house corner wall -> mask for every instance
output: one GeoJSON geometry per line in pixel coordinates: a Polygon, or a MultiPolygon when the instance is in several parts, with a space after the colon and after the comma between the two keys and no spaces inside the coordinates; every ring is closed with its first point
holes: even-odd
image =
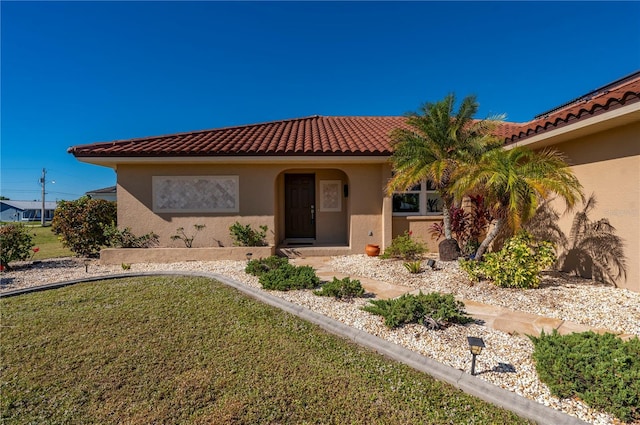
{"type": "MultiPolygon", "coordinates": [[[[621,248],[626,265],[626,277],[616,278],[615,285],[640,293],[640,144],[638,135],[640,135],[640,121],[624,126],[618,127],[553,146],[566,155],[573,171],[583,186],[585,197],[594,196],[596,202],[594,207],[588,211],[587,218],[591,223],[606,219],[614,229],[613,234],[622,239],[622,246],[616,247],[606,246],[605,242],[597,249],[602,252],[614,252],[613,248],[621,248]]],[[[590,260],[578,262],[581,241],[571,235],[572,225],[577,213],[583,210],[584,206],[579,204],[573,210],[562,215],[558,223],[570,243],[561,252],[565,252],[573,246],[573,254],[576,261],[568,263],[564,270],[576,273],[581,268],[583,277],[591,277],[590,260]]],[[[553,204],[558,212],[564,211],[564,204],[557,202],[553,204]]]]}

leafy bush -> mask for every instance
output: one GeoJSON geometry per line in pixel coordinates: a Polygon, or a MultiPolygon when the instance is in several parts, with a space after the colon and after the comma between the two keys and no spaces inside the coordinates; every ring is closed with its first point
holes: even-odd
{"type": "Polygon", "coordinates": [[[410,272],[408,273],[415,274],[420,273],[421,269],[421,262],[419,261],[412,261],[414,262],[409,262],[403,263],[403,266],[410,272]]]}
{"type": "Polygon", "coordinates": [[[502,250],[495,253],[486,254],[483,261],[465,260],[460,262],[461,268],[466,271],[473,280],[484,278],[492,281],[497,285],[502,287],[523,288],[537,288],[540,282],[539,273],[546,268],[554,264],[556,259],[553,244],[545,241],[536,242],[528,232],[523,231],[507,241],[502,250]]]}
{"type": "Polygon", "coordinates": [[[460,268],[466,272],[472,281],[477,282],[484,278],[483,266],[480,262],[473,260],[464,260],[460,259],[459,264],[460,268]]]}
{"type": "Polygon", "coordinates": [[[421,323],[433,329],[437,329],[452,323],[465,324],[474,320],[465,313],[463,303],[455,300],[453,294],[442,294],[435,292],[424,295],[421,291],[418,295],[406,294],[394,299],[384,300],[372,300],[369,305],[363,307],[363,310],[384,317],[386,326],[393,328],[410,323],[421,323]]]}
{"type": "Polygon", "coordinates": [[[14,224],[0,225],[0,264],[3,268],[10,269],[9,264],[12,261],[19,261],[26,260],[33,255],[31,250],[34,245],[33,236],[22,223],[14,224]]]}
{"type": "Polygon", "coordinates": [[[363,296],[365,292],[359,280],[352,280],[348,277],[341,279],[334,277],[332,281],[324,284],[319,291],[314,291],[314,295],[334,297],[338,299],[349,299],[363,296]]]}
{"type": "Polygon", "coordinates": [[[206,227],[206,225],[200,224],[193,224],[195,231],[191,236],[187,236],[183,227],[176,228],[176,234],[171,236],[171,240],[182,240],[186,248],[192,248],[194,239],[199,232],[206,227]]]}
{"type": "Polygon", "coordinates": [[[288,263],[288,258],[286,257],[270,256],[270,257],[258,259],[254,259],[249,261],[244,272],[258,277],[265,273],[279,268],[288,263]]]}
{"type": "Polygon", "coordinates": [[[577,333],[561,336],[554,330],[552,334],[542,333],[539,338],[530,337],[535,346],[533,355],[540,380],[548,385],[552,393],[561,398],[577,397],[593,407],[607,411],[626,423],[640,420],[640,339],[635,338],[625,342],[612,334],[599,335],[592,332],[577,333]]]}
{"type": "Polygon", "coordinates": [[[265,239],[268,228],[266,225],[259,226],[259,230],[254,230],[248,223],[245,227],[238,222],[235,222],[229,229],[235,246],[266,246],[267,244],[265,239]]]}
{"type": "Polygon", "coordinates": [[[103,226],[116,222],[116,202],[90,198],[86,195],[74,201],[60,201],[55,211],[52,223],[52,231],[59,236],[63,245],[78,255],[85,256],[96,256],[100,248],[107,245],[108,241],[104,234],[103,226]]]}
{"type": "Polygon", "coordinates": [[[107,246],[119,248],[150,248],[158,245],[159,241],[159,236],[152,232],[138,237],[134,235],[129,227],[121,230],[113,223],[103,227],[105,236],[107,240],[107,246]]]}
{"type": "Polygon", "coordinates": [[[381,258],[385,259],[392,258],[397,258],[405,260],[416,260],[420,258],[422,254],[427,251],[426,246],[422,243],[411,238],[412,234],[413,233],[404,231],[405,233],[393,239],[390,246],[386,248],[381,258]]]}
{"type": "Polygon", "coordinates": [[[312,267],[308,266],[296,266],[286,263],[277,268],[260,275],[259,281],[264,289],[286,291],[294,289],[311,289],[317,287],[320,281],[312,267]]]}

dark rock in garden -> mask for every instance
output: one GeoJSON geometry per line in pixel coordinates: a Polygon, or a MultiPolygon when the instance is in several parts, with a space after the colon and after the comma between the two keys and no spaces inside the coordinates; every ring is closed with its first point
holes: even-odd
{"type": "Polygon", "coordinates": [[[439,243],[439,257],[440,261],[455,261],[460,257],[461,253],[460,249],[455,239],[446,239],[439,243]]]}

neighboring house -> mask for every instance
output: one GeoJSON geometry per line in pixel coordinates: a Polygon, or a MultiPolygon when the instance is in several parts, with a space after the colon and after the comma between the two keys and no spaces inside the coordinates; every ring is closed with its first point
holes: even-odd
{"type": "Polygon", "coordinates": [[[98,189],[86,192],[85,194],[93,199],[100,199],[110,201],[116,201],[117,196],[116,191],[116,186],[105,187],[107,188],[98,189]]]}
{"type": "MultiPolygon", "coordinates": [[[[236,221],[254,226],[267,225],[269,243],[281,248],[294,247],[306,255],[363,253],[366,244],[375,243],[386,247],[395,236],[409,230],[429,244],[432,251],[437,251],[436,242],[431,240],[427,228],[441,220],[441,202],[427,182],[389,198],[383,190],[392,171],[388,160],[392,150],[389,134],[395,128],[406,126],[404,117],[335,117],[314,116],[266,123],[76,146],[68,149],[80,161],[117,169],[118,223],[138,234],[157,232],[162,245],[171,245],[170,237],[178,227],[191,228],[195,223],[207,226],[195,242],[201,246],[232,246],[228,228],[236,221]]],[[[640,230],[639,226],[640,174],[640,76],[638,72],[599,91],[565,105],[528,123],[505,123],[503,130],[507,146],[526,144],[535,149],[552,146],[566,153],[587,194],[595,193],[599,205],[591,212],[594,219],[606,217],[623,238],[627,278],[618,278],[617,284],[640,292],[640,230]]],[[[559,220],[568,235],[571,226],[570,217],[559,220]]]]}
{"type": "MultiPolygon", "coordinates": [[[[42,205],[42,201],[26,201],[0,200],[0,221],[5,222],[18,222],[41,221],[42,205]]],[[[54,211],[56,207],[56,202],[52,201],[45,201],[45,217],[46,221],[50,221],[53,219],[54,211]]]]}

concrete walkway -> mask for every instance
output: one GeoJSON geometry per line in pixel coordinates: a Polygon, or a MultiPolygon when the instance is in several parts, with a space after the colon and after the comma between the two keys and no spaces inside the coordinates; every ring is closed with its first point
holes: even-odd
{"type": "MultiPolygon", "coordinates": [[[[604,329],[595,328],[559,319],[545,317],[482,303],[476,301],[461,299],[465,306],[466,312],[485,326],[511,334],[528,335],[539,335],[543,331],[550,334],[554,329],[563,335],[575,332],[584,332],[590,330],[599,333],[609,332],[618,333],[604,329]]],[[[356,275],[350,275],[349,277],[360,281],[366,292],[373,293],[379,299],[395,298],[407,293],[416,294],[420,291],[410,287],[383,282],[356,275]]],[[[314,268],[322,281],[330,281],[334,277],[341,279],[348,275],[340,273],[333,272],[329,265],[330,257],[297,257],[294,262],[299,265],[308,265],[314,268]]]]}

